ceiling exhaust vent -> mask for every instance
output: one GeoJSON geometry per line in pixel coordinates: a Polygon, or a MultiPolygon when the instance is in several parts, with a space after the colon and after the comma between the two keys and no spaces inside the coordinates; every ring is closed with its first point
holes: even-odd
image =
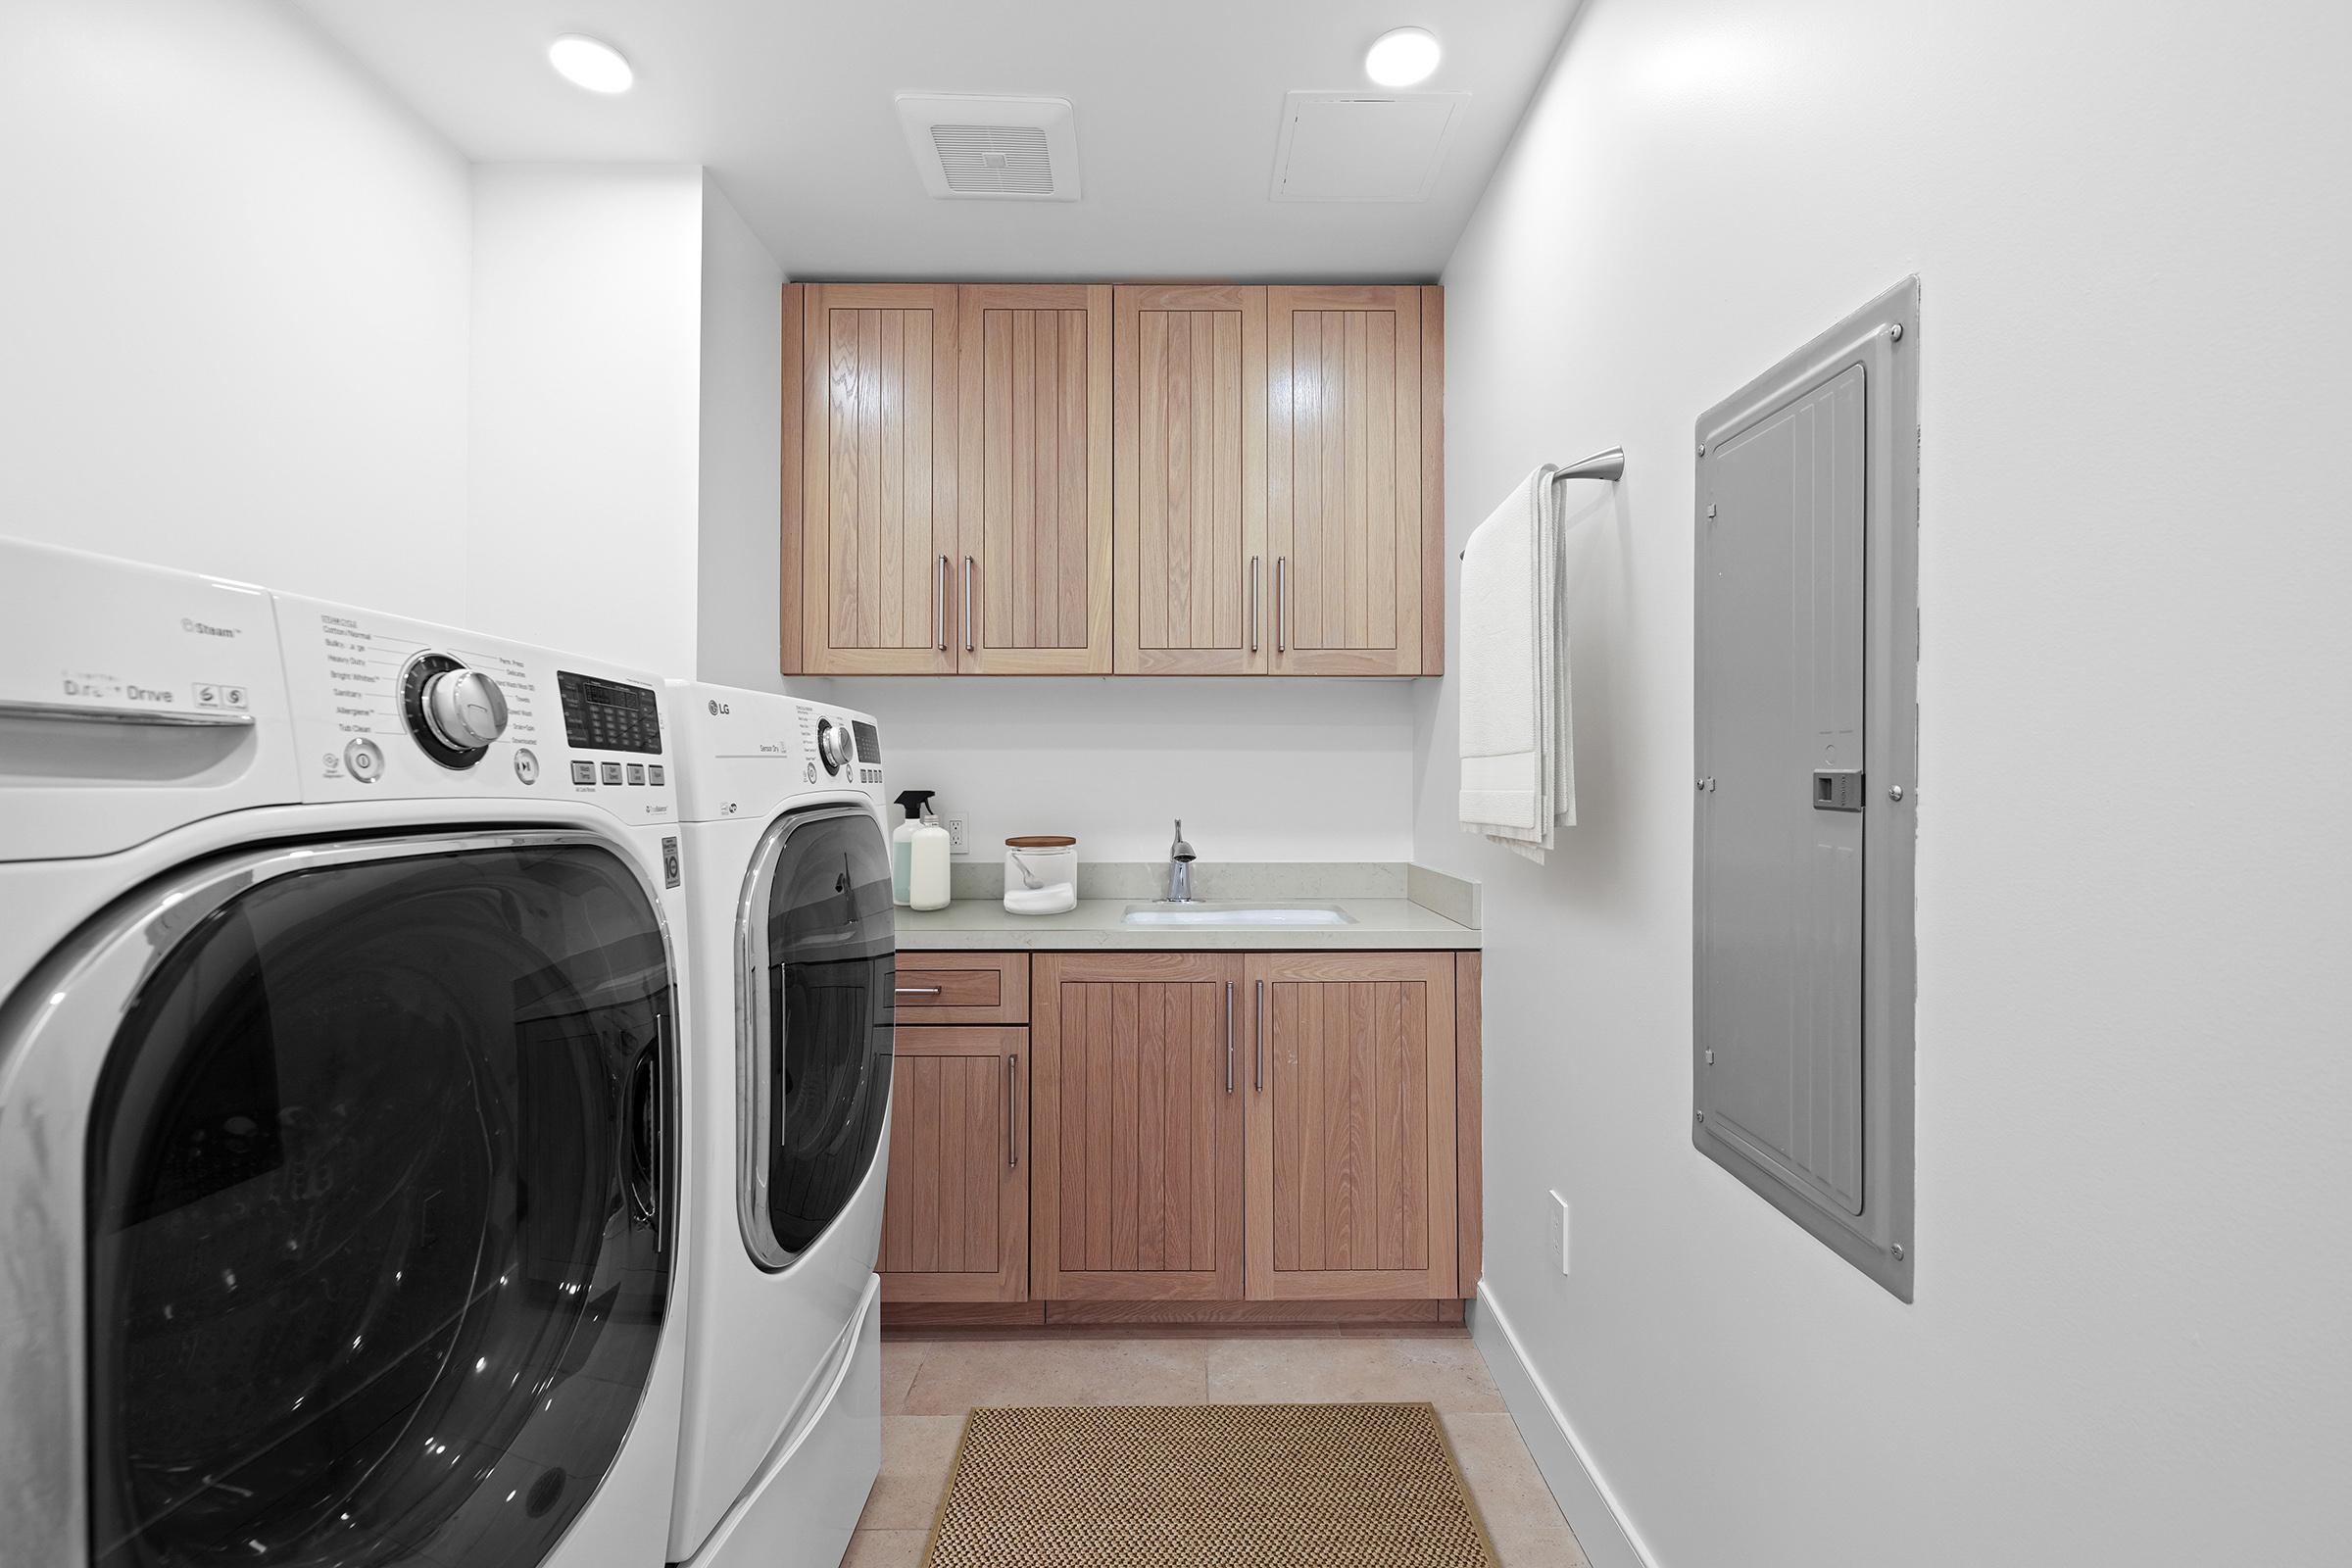
{"type": "Polygon", "coordinates": [[[1075,201],[1080,197],[1073,108],[1066,99],[904,93],[896,101],[907,141],[927,192],[935,198],[1075,201]]]}

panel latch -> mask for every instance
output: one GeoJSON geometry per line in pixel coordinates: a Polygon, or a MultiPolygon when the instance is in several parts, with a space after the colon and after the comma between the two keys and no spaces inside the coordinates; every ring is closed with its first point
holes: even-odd
{"type": "Polygon", "coordinates": [[[1864,809],[1864,771],[1857,769],[1820,769],[1812,773],[1812,808],[1818,810],[1846,811],[1860,811],[1864,809]]]}

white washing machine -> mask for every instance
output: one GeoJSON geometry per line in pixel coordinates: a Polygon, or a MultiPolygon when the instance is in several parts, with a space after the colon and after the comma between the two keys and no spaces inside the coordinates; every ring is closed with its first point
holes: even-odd
{"type": "Polygon", "coordinates": [[[675,681],[667,689],[678,728],[698,1072],[691,1118],[688,1366],[670,1559],[704,1568],[836,1568],[877,1473],[880,1457],[878,1256],[892,1063],[895,937],[879,735],[870,718],[807,700],[675,681]]]}
{"type": "Polygon", "coordinates": [[[675,1471],[683,1277],[684,930],[674,770],[659,683],[623,670],[388,616],[53,549],[0,544],[0,1557],[46,1568],[150,1568],[185,1564],[637,1568],[662,1561],[675,1471]]]}

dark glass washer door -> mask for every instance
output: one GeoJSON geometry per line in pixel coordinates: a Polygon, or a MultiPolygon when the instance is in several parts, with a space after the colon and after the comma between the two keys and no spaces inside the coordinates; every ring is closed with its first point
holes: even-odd
{"type": "Polygon", "coordinates": [[[583,836],[549,833],[385,848],[254,882],[204,916],[159,963],[122,1021],[100,1081],[88,1145],[89,1494],[92,1560],[101,1568],[363,1568],[409,1563],[525,1568],[544,1559],[618,1454],[649,1375],[668,1297],[669,975],[662,933],[643,883],[613,853],[583,836]]]}
{"type": "Polygon", "coordinates": [[[739,930],[744,993],[740,1130],[743,1155],[738,1206],[748,1249],[764,1267],[784,1269],[835,1221],[871,1169],[887,1118],[892,1057],[895,930],[887,844],[872,813],[856,808],[827,808],[786,816],[770,827],[754,858],[739,930]]]}

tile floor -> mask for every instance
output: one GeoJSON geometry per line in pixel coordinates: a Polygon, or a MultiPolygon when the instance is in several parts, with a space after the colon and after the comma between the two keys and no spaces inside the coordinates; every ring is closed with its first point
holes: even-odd
{"type": "Polygon", "coordinates": [[[884,1446],[882,1468],[844,1568],[913,1568],[919,1563],[965,1414],[974,1405],[1429,1400],[1438,1408],[1504,1568],[1587,1568],[1586,1559],[1531,1459],[1474,1344],[1464,1335],[1278,1332],[1250,1334],[1172,1334],[1108,1337],[1064,1333],[885,1340],[882,1348],[884,1446]]]}

